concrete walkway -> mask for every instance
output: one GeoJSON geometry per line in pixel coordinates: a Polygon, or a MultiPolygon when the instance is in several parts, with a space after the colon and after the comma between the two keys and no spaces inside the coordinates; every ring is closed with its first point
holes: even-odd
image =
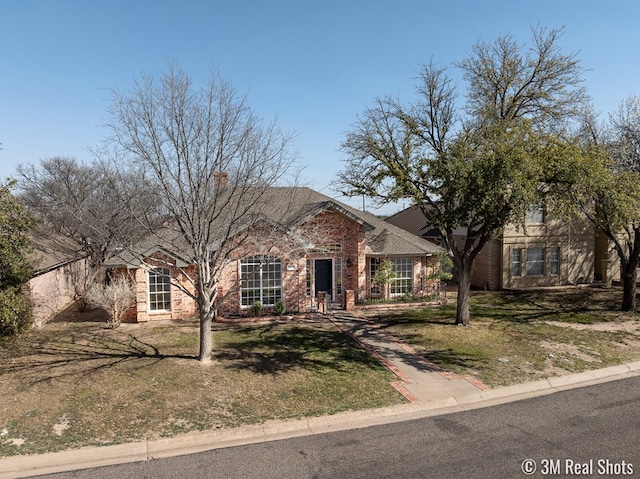
{"type": "Polygon", "coordinates": [[[417,354],[411,347],[401,342],[379,329],[378,325],[362,318],[358,318],[345,311],[338,310],[333,313],[331,320],[342,330],[349,335],[383,363],[388,368],[398,376],[399,380],[391,384],[402,393],[410,402],[427,402],[440,399],[462,397],[490,389],[480,381],[471,376],[457,376],[446,372],[417,354]]]}
{"type": "Polygon", "coordinates": [[[640,361],[632,363],[506,387],[490,389],[471,377],[459,377],[448,374],[417,355],[410,348],[376,328],[375,324],[337,310],[332,317],[334,324],[350,335],[398,376],[394,386],[411,401],[407,404],[361,411],[348,411],[330,416],[268,421],[263,424],[230,429],[189,433],[181,436],[111,446],[91,447],[37,455],[0,458],[0,479],[18,478],[182,455],[222,448],[317,434],[367,427],[440,415],[491,406],[566,390],[640,375],[640,361]]]}

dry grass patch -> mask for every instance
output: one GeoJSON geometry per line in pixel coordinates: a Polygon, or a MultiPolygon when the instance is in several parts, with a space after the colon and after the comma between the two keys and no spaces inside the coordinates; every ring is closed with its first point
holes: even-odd
{"type": "Polygon", "coordinates": [[[323,415],[351,409],[373,408],[403,402],[403,398],[389,384],[393,375],[328,322],[301,322],[258,324],[242,326],[215,325],[213,363],[206,367],[196,361],[198,334],[197,323],[125,324],[114,330],[105,327],[105,323],[88,316],[77,315],[78,320],[50,323],[43,328],[29,331],[19,338],[0,341],[0,456],[46,452],[81,446],[109,444],[170,436],[189,431],[231,427],[273,419],[323,415]]]}
{"type": "Polygon", "coordinates": [[[638,315],[618,312],[621,291],[617,289],[606,289],[581,287],[556,290],[521,292],[478,292],[473,294],[471,306],[472,325],[468,327],[454,326],[455,314],[455,299],[444,306],[380,314],[374,316],[388,332],[410,344],[425,357],[445,370],[461,374],[473,374],[490,386],[506,385],[619,364],[640,359],[640,339],[638,315]]]}

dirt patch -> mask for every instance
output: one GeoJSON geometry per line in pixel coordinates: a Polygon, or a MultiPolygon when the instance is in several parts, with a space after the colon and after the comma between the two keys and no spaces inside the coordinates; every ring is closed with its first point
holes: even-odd
{"type": "Polygon", "coordinates": [[[632,319],[622,319],[624,320],[590,324],[571,323],[555,321],[545,321],[545,323],[554,326],[573,329],[581,331],[605,331],[614,332],[618,331],[640,335],[640,322],[632,319]]]}
{"type": "Polygon", "coordinates": [[[571,356],[589,363],[594,363],[601,362],[600,358],[601,354],[594,350],[585,346],[580,346],[572,344],[549,342],[551,341],[543,341],[539,344],[548,351],[548,357],[552,360],[553,358],[571,356]]]}

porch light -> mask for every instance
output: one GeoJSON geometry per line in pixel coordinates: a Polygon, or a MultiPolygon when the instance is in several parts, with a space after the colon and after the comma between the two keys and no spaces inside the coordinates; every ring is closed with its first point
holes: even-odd
{"type": "Polygon", "coordinates": [[[349,256],[346,261],[346,263],[347,267],[351,267],[353,264],[353,262],[351,258],[349,256]]]}

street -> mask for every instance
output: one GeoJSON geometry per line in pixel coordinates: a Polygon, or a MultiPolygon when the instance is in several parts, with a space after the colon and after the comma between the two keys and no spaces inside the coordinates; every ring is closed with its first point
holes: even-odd
{"type": "Polygon", "coordinates": [[[640,376],[498,406],[401,423],[211,451],[192,455],[44,476],[51,479],[76,478],[225,478],[463,478],[576,477],[640,477],[640,376]]]}

